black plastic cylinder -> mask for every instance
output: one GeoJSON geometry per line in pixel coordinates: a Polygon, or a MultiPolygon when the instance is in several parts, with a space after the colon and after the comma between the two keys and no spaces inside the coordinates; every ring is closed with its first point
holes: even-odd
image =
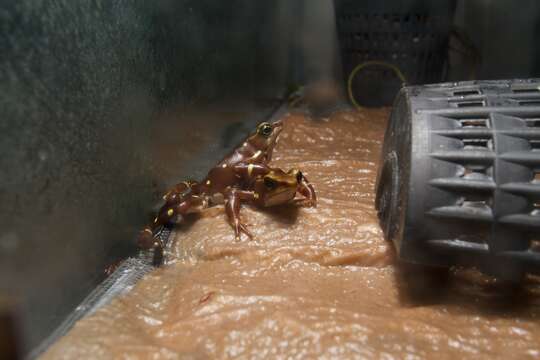
{"type": "Polygon", "coordinates": [[[489,274],[508,280],[520,280],[525,273],[540,273],[540,79],[449,83],[403,88],[398,95],[390,118],[384,142],[381,167],[378,175],[376,206],[385,237],[394,243],[400,259],[406,262],[440,266],[465,265],[477,267],[489,274]]]}

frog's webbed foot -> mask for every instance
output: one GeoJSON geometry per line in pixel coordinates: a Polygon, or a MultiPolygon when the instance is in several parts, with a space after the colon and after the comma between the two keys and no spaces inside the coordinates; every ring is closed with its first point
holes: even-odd
{"type": "Polygon", "coordinates": [[[233,228],[235,232],[235,238],[238,242],[241,238],[241,234],[243,233],[251,239],[253,239],[252,233],[248,230],[246,225],[240,221],[240,215],[241,201],[252,200],[256,198],[254,192],[249,191],[245,191],[233,189],[227,195],[225,202],[225,208],[229,223],[233,228]]]}

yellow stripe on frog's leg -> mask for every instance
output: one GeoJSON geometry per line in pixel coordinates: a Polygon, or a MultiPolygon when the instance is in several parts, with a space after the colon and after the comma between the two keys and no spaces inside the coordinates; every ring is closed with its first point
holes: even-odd
{"type": "Polygon", "coordinates": [[[162,198],[163,200],[167,200],[167,199],[170,195],[172,191],[168,191],[168,192],[164,194],[162,198]]]}
{"type": "Polygon", "coordinates": [[[253,161],[258,159],[260,155],[261,156],[262,155],[262,151],[260,150],[258,150],[258,152],[257,150],[253,156],[249,158],[249,160],[253,160],[253,161]]]}

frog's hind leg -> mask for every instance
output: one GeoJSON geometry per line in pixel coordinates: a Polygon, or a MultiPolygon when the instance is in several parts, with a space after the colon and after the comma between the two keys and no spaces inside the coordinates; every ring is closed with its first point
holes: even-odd
{"type": "Polygon", "coordinates": [[[144,228],[139,234],[137,241],[139,247],[143,249],[154,249],[154,253],[153,266],[160,266],[163,260],[164,245],[159,236],[165,225],[180,222],[185,214],[199,212],[208,206],[208,202],[205,197],[192,195],[182,201],[170,202],[161,207],[152,224],[144,228]]]}
{"type": "Polygon", "coordinates": [[[164,194],[163,199],[166,204],[173,204],[181,201],[192,193],[195,188],[196,190],[198,186],[198,182],[193,180],[189,180],[178,183],[174,186],[168,191],[164,194]]]}
{"type": "Polygon", "coordinates": [[[152,265],[157,267],[161,265],[163,262],[164,245],[159,236],[159,235],[163,229],[163,226],[155,227],[147,226],[140,232],[137,238],[137,243],[138,247],[142,249],[147,250],[153,249],[152,265]]]}
{"type": "Polygon", "coordinates": [[[253,240],[253,236],[244,223],[241,222],[240,216],[241,202],[244,201],[252,201],[257,199],[257,194],[251,191],[247,191],[232,189],[226,194],[225,205],[225,209],[228,219],[229,224],[232,226],[235,232],[235,237],[238,242],[241,238],[241,233],[243,233],[253,240]]]}

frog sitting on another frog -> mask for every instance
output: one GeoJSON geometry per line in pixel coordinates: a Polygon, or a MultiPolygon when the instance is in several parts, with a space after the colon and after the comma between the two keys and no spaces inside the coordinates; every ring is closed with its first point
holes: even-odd
{"type": "Polygon", "coordinates": [[[180,183],[164,195],[165,204],[161,207],[152,224],[144,229],[140,234],[138,240],[140,246],[144,248],[154,248],[157,253],[163,253],[163,245],[156,235],[164,225],[178,221],[186,214],[199,212],[208,207],[219,204],[224,204],[229,221],[235,232],[238,241],[242,232],[251,238],[251,234],[240,220],[239,214],[241,202],[250,202],[257,206],[271,206],[288,202],[294,199],[297,192],[306,198],[302,202],[308,205],[315,206],[316,202],[315,190],[299,170],[285,172],[280,169],[270,168],[267,164],[271,159],[272,153],[282,128],[282,122],[278,121],[271,124],[266,122],[259,125],[255,133],[214,167],[202,182],[188,181],[180,183]]]}

